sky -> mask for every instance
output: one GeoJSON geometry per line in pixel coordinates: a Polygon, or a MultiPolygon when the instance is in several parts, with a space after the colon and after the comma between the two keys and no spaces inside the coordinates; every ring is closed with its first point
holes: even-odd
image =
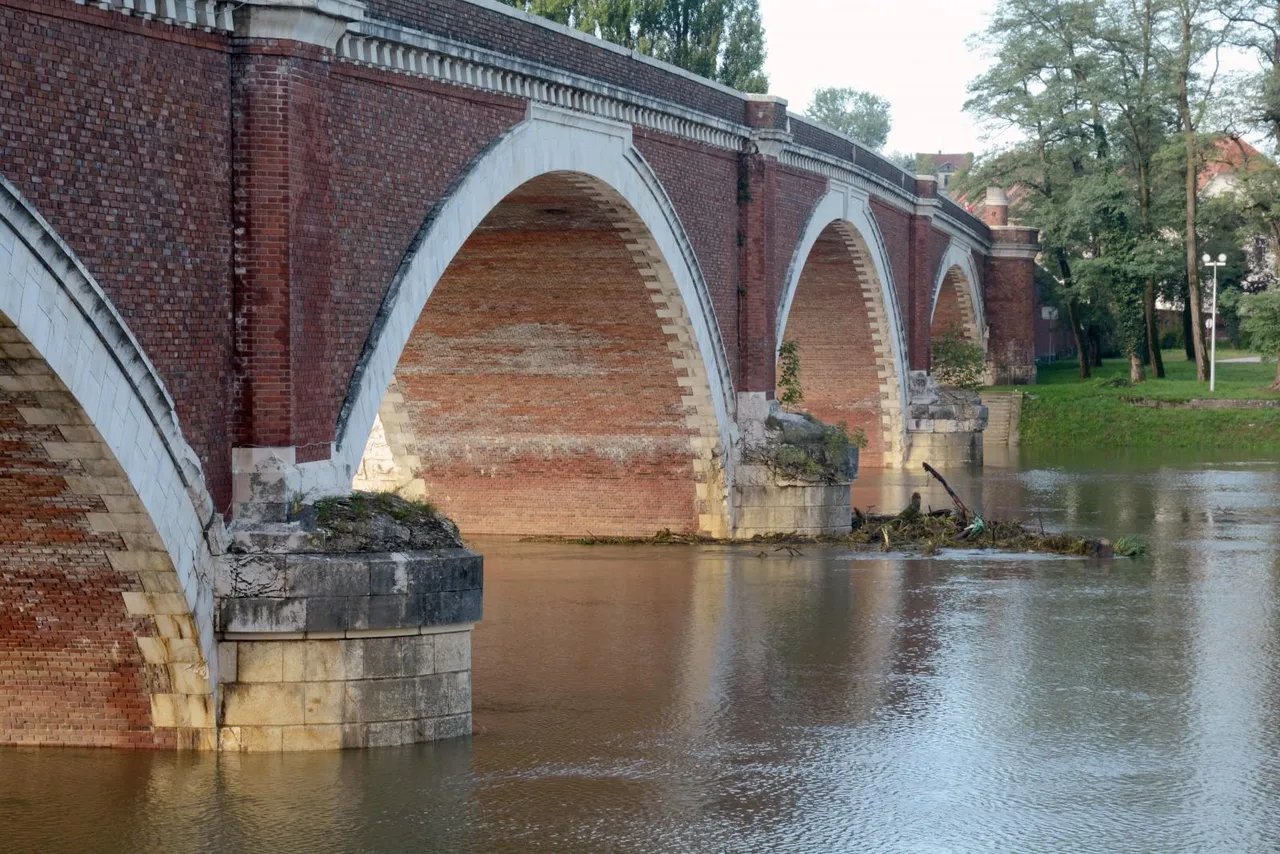
{"type": "Polygon", "coordinates": [[[892,103],[892,130],[885,150],[892,152],[980,152],[989,147],[978,128],[963,111],[968,82],[988,67],[987,59],[966,47],[967,36],[984,28],[996,4],[994,0],[760,0],[768,50],[766,69],[770,76],[770,92],[787,99],[792,112],[803,113],[817,87],[846,86],[880,94],[892,103]]]}

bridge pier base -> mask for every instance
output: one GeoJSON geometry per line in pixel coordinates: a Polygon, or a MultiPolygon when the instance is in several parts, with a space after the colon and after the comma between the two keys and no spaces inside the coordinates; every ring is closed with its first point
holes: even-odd
{"type": "Polygon", "coordinates": [[[321,553],[324,543],[293,525],[268,523],[240,530],[217,578],[218,750],[248,752],[300,751],[401,745],[464,736],[471,734],[471,634],[482,613],[482,557],[464,548],[402,553],[321,553]]]}
{"type": "Polygon", "coordinates": [[[852,526],[851,486],[857,475],[858,460],[856,449],[851,449],[851,457],[844,462],[838,482],[816,482],[788,477],[778,466],[768,464],[766,455],[758,452],[772,441],[777,417],[782,413],[779,404],[762,393],[740,393],[738,397],[738,412],[742,443],[735,475],[733,494],[735,523],[733,538],[746,539],[759,535],[790,533],[814,536],[847,534],[852,526]]]}
{"type": "Polygon", "coordinates": [[[933,378],[924,371],[913,371],[910,376],[910,398],[908,426],[911,441],[904,463],[907,468],[916,468],[926,462],[939,468],[983,464],[983,435],[988,423],[988,411],[977,392],[954,389],[940,389],[933,378]]]}

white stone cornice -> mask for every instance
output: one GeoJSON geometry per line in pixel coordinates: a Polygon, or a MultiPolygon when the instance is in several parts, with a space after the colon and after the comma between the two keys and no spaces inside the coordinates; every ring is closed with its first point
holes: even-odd
{"type": "Polygon", "coordinates": [[[365,5],[351,0],[243,0],[235,9],[235,35],[244,38],[282,40],[315,45],[332,50],[347,30],[348,25],[364,19],[365,5]]]}

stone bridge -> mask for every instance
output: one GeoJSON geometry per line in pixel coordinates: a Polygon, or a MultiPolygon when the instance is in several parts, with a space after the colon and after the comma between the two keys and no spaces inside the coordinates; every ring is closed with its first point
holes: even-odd
{"type": "MultiPolygon", "coordinates": [[[[469,728],[469,609],[384,620],[295,619],[302,574],[290,562],[273,601],[231,614],[219,576],[235,538],[290,523],[298,506],[359,487],[429,497],[471,533],[646,534],[665,528],[737,536],[764,526],[743,497],[737,448],[772,406],[779,344],[797,341],[808,410],[867,432],[862,465],[903,465],[937,427],[911,404],[939,333],[956,327],[986,350],[991,381],[1033,382],[1033,231],[1007,224],[1007,204],[994,194],[983,221],[858,144],[788,112],[784,99],[744,94],[487,0],[0,0],[0,742],[277,749],[394,743],[461,733],[469,728]],[[411,714],[392,708],[408,693],[419,698],[411,714]]],[[[404,586],[379,589],[370,567],[345,597],[407,596],[404,586]]]]}

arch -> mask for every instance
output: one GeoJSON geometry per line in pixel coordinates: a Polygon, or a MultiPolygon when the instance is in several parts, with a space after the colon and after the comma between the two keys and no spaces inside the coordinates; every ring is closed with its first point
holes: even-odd
{"type": "Polygon", "coordinates": [[[24,587],[21,602],[13,587],[0,596],[0,614],[8,606],[9,643],[0,643],[0,691],[19,698],[19,707],[0,708],[0,740],[24,742],[212,748],[216,650],[213,631],[213,561],[225,534],[204,482],[198,457],[182,436],[174,406],[155,370],[100,287],[51,228],[10,183],[0,177],[0,500],[0,578],[24,587]],[[58,706],[23,699],[22,667],[46,667],[39,685],[61,685],[58,706]],[[81,670],[58,671],[59,654],[81,662],[81,670]],[[61,727],[43,728],[42,714],[62,714],[61,727]],[[22,626],[40,619],[41,631],[27,635],[22,626]]]}
{"type": "Polygon", "coordinates": [[[972,254],[956,241],[952,240],[940,264],[935,280],[931,310],[931,337],[935,338],[954,325],[959,325],[968,341],[981,344],[985,352],[987,340],[984,305],[981,292],[981,282],[972,254]]]}
{"type": "Polygon", "coordinates": [[[690,438],[701,530],[719,534],[728,526],[728,492],[732,479],[732,459],[726,451],[734,442],[732,381],[708,289],[676,211],[648,164],[632,144],[630,126],[534,104],[527,120],[488,149],[429,217],[388,294],[357,370],[340,419],[335,457],[336,481],[392,484],[412,494],[422,490],[416,479],[404,477],[404,470],[421,463],[405,410],[404,389],[397,386],[396,371],[430,298],[461,251],[503,201],[544,176],[557,176],[573,185],[609,222],[632,259],[666,342],[665,356],[679,374],[690,438]],[[383,431],[391,449],[380,465],[367,458],[368,439],[377,428],[383,431]]]}
{"type": "MultiPolygon", "coordinates": [[[[848,281],[858,285],[867,314],[870,347],[868,355],[875,366],[881,430],[880,444],[869,457],[878,452],[884,465],[897,465],[902,461],[907,442],[904,414],[908,398],[904,329],[885,244],[871,210],[868,195],[856,188],[833,182],[828,192],[815,207],[792,259],[778,312],[776,338],[779,348],[784,343],[789,323],[796,309],[802,281],[816,248],[831,253],[836,239],[842,244],[847,271],[848,281]]],[[[801,362],[803,371],[804,357],[801,341],[801,362]]]]}

